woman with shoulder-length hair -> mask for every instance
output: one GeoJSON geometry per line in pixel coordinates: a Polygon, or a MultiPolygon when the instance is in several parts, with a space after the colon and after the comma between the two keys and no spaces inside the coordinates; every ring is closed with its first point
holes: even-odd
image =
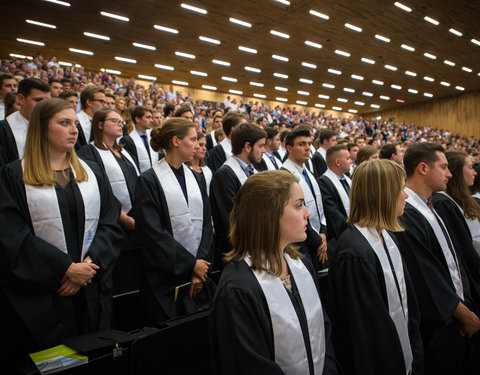
{"type": "Polygon", "coordinates": [[[135,186],[139,171],[133,158],[122,146],[117,143],[117,139],[122,135],[122,131],[123,121],[120,114],[117,110],[109,108],[103,108],[95,111],[92,121],[90,140],[90,144],[85,145],[79,152],[79,156],[85,159],[94,161],[103,169],[107,176],[112,188],[113,193],[122,205],[120,216],[120,221],[123,228],[128,232],[133,233],[135,226],[135,222],[132,216],[132,203],[135,191],[135,186]]]}
{"type": "Polygon", "coordinates": [[[279,170],[263,172],[250,176],[238,192],[230,219],[230,234],[233,250],[225,255],[224,260],[229,263],[223,270],[210,315],[210,346],[213,352],[213,366],[216,374],[337,374],[339,370],[334,356],[330,338],[331,326],[323,310],[312,266],[292,244],[305,241],[307,221],[310,214],[304,203],[303,193],[297,179],[288,171],[279,170]],[[270,219],[265,221],[267,213],[270,219]]]}
{"type": "Polygon", "coordinates": [[[362,162],[370,160],[375,160],[379,159],[379,150],[375,147],[371,145],[363,145],[359,150],[357,154],[356,164],[357,166],[361,164],[362,162]]]}
{"type": "Polygon", "coordinates": [[[419,312],[411,280],[405,266],[395,238],[389,232],[403,231],[398,219],[403,213],[407,195],[404,191],[405,171],[397,164],[387,159],[363,162],[354,169],[350,194],[350,214],[347,221],[350,225],[346,228],[329,254],[329,302],[327,306],[333,323],[333,338],[336,354],[346,374],[359,375],[402,375],[423,373],[423,351],[419,334],[419,312]]]}
{"type": "Polygon", "coordinates": [[[78,134],[76,113],[68,102],[60,99],[47,99],[37,105],[31,114],[25,148],[24,159],[7,164],[0,172],[0,262],[1,266],[0,279],[1,290],[9,304],[2,303],[2,313],[12,314],[7,329],[8,342],[17,350],[27,347],[32,351],[60,344],[63,338],[109,328],[112,284],[111,278],[114,265],[117,259],[122,233],[118,219],[120,208],[104,175],[94,163],[87,163],[77,158],[74,149],[78,134]]]}
{"type": "Polygon", "coordinates": [[[210,190],[210,185],[213,175],[211,169],[206,165],[205,160],[205,155],[207,150],[206,145],[206,139],[205,134],[197,130],[197,140],[199,146],[194,155],[191,161],[186,162],[186,165],[190,166],[193,170],[203,175],[205,179],[206,184],[207,194],[209,194],[210,190]]]}
{"type": "Polygon", "coordinates": [[[470,187],[470,192],[475,201],[480,204],[480,162],[476,162],[473,164],[473,168],[477,174],[476,175],[474,180],[474,184],[470,187]]]}
{"type": "Polygon", "coordinates": [[[141,174],[137,181],[134,204],[137,237],[142,249],[146,278],[144,293],[146,319],[150,324],[176,317],[175,291],[176,287],[190,282],[189,293],[185,308],[188,313],[198,309],[196,296],[204,299],[209,297],[210,286],[204,290],[207,279],[207,274],[213,254],[213,238],[210,208],[204,180],[195,172],[183,165],[186,161],[191,161],[198,146],[196,131],[192,122],[184,118],[173,118],[166,121],[161,128],[152,129],[151,144],[154,151],[166,150],[166,156],[150,169],[141,174]]]}

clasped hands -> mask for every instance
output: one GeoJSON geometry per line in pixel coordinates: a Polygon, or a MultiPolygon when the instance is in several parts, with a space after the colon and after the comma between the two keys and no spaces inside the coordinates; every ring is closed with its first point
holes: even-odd
{"type": "Polygon", "coordinates": [[[189,293],[189,297],[192,299],[198,296],[198,294],[202,291],[203,287],[203,283],[205,283],[207,278],[207,274],[210,263],[202,259],[197,259],[192,274],[191,285],[189,293]]]}
{"type": "Polygon", "coordinates": [[[75,294],[79,291],[81,287],[89,284],[91,280],[95,275],[97,271],[100,267],[93,263],[82,262],[80,263],[72,263],[66,272],[62,279],[61,284],[57,292],[57,296],[70,296],[75,294]]]}
{"type": "Polygon", "coordinates": [[[322,233],[319,234],[322,240],[322,241],[321,245],[317,248],[317,256],[321,263],[323,264],[328,260],[327,251],[327,244],[326,235],[322,233]]]}

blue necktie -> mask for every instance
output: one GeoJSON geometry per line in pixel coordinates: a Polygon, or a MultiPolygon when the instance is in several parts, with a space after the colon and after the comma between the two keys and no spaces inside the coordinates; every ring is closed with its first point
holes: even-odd
{"type": "Polygon", "coordinates": [[[315,193],[313,189],[312,185],[307,173],[306,169],[304,168],[302,171],[302,173],[310,189],[315,196],[315,193]]]}
{"type": "Polygon", "coordinates": [[[341,178],[340,181],[347,194],[348,195],[349,195],[349,191],[350,189],[348,184],[345,178],[341,178]]]}
{"type": "Polygon", "coordinates": [[[254,173],[254,168],[251,164],[246,167],[245,172],[248,178],[250,176],[254,173]]]}
{"type": "Polygon", "coordinates": [[[143,141],[145,147],[147,151],[150,161],[150,165],[152,165],[151,155],[150,153],[150,149],[148,143],[147,135],[146,134],[142,134],[141,137],[143,141]]]}
{"type": "Polygon", "coordinates": [[[275,156],[271,155],[266,155],[269,157],[273,164],[276,170],[277,168],[278,170],[278,166],[275,159],[275,156]]]}

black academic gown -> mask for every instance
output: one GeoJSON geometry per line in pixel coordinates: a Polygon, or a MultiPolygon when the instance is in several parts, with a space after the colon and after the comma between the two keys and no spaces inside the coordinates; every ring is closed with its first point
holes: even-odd
{"type": "MultiPolygon", "coordinates": [[[[192,171],[200,187],[203,200],[203,228],[202,237],[196,257],[174,239],[166,199],[162,188],[154,170],[150,168],[137,179],[133,209],[136,222],[135,229],[139,243],[141,247],[146,279],[145,288],[143,292],[145,304],[147,324],[153,324],[177,316],[174,300],[175,288],[191,281],[192,273],[197,259],[203,259],[212,263],[213,251],[213,235],[211,221],[210,207],[204,181],[198,173],[192,171]]],[[[184,194],[180,190],[178,194],[184,194]]]]}
{"type": "Polygon", "coordinates": [[[323,206],[327,224],[327,233],[328,239],[338,239],[347,226],[346,220],[347,216],[344,206],[337,189],[330,179],[326,176],[321,176],[317,180],[321,193],[323,206]]]}
{"type": "MultiPolygon", "coordinates": [[[[253,273],[244,261],[236,263],[231,262],[223,270],[211,311],[209,324],[210,344],[214,374],[220,374],[239,375],[244,374],[279,375],[284,373],[275,361],[273,330],[268,305],[261,287],[253,273]]],[[[326,349],[323,375],[332,375],[340,373],[339,366],[336,361],[331,340],[331,325],[326,313],[324,311],[326,349]]],[[[309,337],[305,333],[307,324],[303,307],[295,286],[293,295],[289,294],[298,316],[304,335],[304,339],[309,337]]],[[[313,270],[307,259],[304,263],[313,275],[313,270]]]]}
{"type": "Polygon", "coordinates": [[[311,161],[313,166],[313,170],[312,172],[315,176],[317,178],[321,177],[325,172],[328,168],[327,164],[323,156],[317,151],[317,153],[316,151],[311,159],[311,161]]]}
{"type": "Polygon", "coordinates": [[[140,168],[138,159],[138,155],[137,151],[136,146],[132,138],[128,135],[127,135],[123,137],[122,138],[119,143],[123,146],[126,151],[128,151],[134,160],[138,169],[140,170],[140,168]]]}
{"type": "Polygon", "coordinates": [[[38,350],[61,344],[61,339],[78,334],[110,328],[112,287],[112,273],[119,254],[122,232],[119,221],[120,205],[114,197],[106,177],[94,163],[88,163],[97,178],[101,199],[101,205],[99,221],[95,236],[87,254],[100,268],[90,284],[81,288],[77,295],[70,297],[57,297],[57,291],[66,272],[72,262],[80,262],[79,254],[72,253],[72,246],[79,252],[84,237],[78,234],[84,232],[84,212],[83,199],[77,184],[72,185],[73,196],[75,201],[77,226],[73,228],[65,193],[60,186],[56,187],[68,250],[67,254],[43,240],[35,236],[29,213],[23,181],[20,160],[7,165],[0,170],[0,245],[2,250],[0,254],[0,283],[2,295],[7,303],[0,308],[1,313],[11,317],[16,324],[11,324],[2,318],[0,323],[3,327],[2,334],[6,341],[18,346],[17,350],[38,350]],[[78,311],[75,299],[82,294],[84,309],[78,311]],[[81,328],[75,322],[75,314],[79,315],[83,321],[89,323],[81,328]],[[70,315],[60,314],[64,311],[74,312],[70,315]],[[76,238],[78,243],[72,242],[72,238],[76,238]]]}
{"type": "Polygon", "coordinates": [[[214,268],[218,269],[222,268],[221,260],[224,254],[232,249],[232,246],[229,239],[230,229],[230,214],[233,208],[234,203],[233,199],[237,194],[242,185],[237,176],[229,166],[224,165],[214,173],[210,186],[210,199],[212,210],[212,214],[215,230],[215,257],[214,268]]]}
{"type": "Polygon", "coordinates": [[[207,155],[206,159],[206,163],[212,171],[212,173],[215,173],[223,164],[226,161],[227,157],[225,153],[225,151],[222,145],[218,144],[210,150],[207,155]]]}
{"type": "MultiPolygon", "coordinates": [[[[460,300],[455,291],[442,250],[434,233],[426,219],[411,205],[407,201],[401,222],[406,231],[394,233],[400,244],[399,248],[410,273],[418,300],[421,314],[420,330],[424,347],[425,359],[425,374],[438,375],[465,374],[468,357],[468,339],[461,336],[458,322],[453,316],[454,311],[459,304],[460,300]]],[[[474,307],[474,302],[471,295],[470,284],[461,255],[457,252],[465,297],[464,304],[472,310],[474,307]]]]}
{"type": "Polygon", "coordinates": [[[76,152],[79,152],[82,148],[83,147],[89,143],[85,136],[83,129],[80,123],[77,124],[78,134],[77,140],[75,146],[75,148],[74,146],[76,152]]]}
{"type": "Polygon", "coordinates": [[[13,161],[17,160],[19,157],[18,151],[14,135],[8,122],[5,118],[4,120],[0,121],[0,166],[2,166],[13,161]]]}
{"type": "Polygon", "coordinates": [[[214,147],[213,142],[213,140],[212,140],[214,136],[212,133],[210,133],[205,136],[206,140],[206,145],[207,151],[209,151],[214,147]]]}
{"type": "Polygon", "coordinates": [[[267,171],[268,169],[268,167],[264,159],[262,158],[259,163],[251,163],[258,172],[267,171]]]}
{"type": "MultiPolygon", "coordinates": [[[[353,375],[405,375],[406,371],[402,349],[394,323],[389,314],[387,293],[383,271],[379,259],[364,236],[353,226],[349,225],[329,252],[329,269],[328,282],[329,288],[327,309],[332,320],[335,352],[346,374],[353,375]]],[[[411,279],[404,263],[404,270],[408,301],[408,328],[413,357],[412,374],[423,374],[423,351],[419,329],[420,314],[411,279]]]]}

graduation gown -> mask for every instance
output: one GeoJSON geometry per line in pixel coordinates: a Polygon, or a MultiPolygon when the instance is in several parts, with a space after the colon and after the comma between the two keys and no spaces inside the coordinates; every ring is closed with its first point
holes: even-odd
{"type": "MultiPolygon", "coordinates": [[[[333,325],[333,339],[336,355],[347,375],[406,375],[406,368],[401,343],[394,323],[389,313],[389,306],[384,275],[380,261],[370,244],[355,226],[349,224],[329,253],[329,269],[328,282],[329,288],[327,309],[333,325]]],[[[404,264],[403,267],[407,294],[408,314],[408,334],[413,357],[412,374],[423,374],[423,350],[419,330],[420,316],[412,282],[404,264]]]]}
{"type": "Polygon", "coordinates": [[[206,163],[214,174],[223,164],[231,154],[231,142],[227,137],[220,143],[213,147],[211,151],[208,152],[206,159],[206,163]],[[225,152],[228,151],[228,155],[227,152],[225,152]]]}
{"type": "MultiPolygon", "coordinates": [[[[466,370],[468,344],[468,339],[461,336],[458,322],[453,316],[454,311],[461,300],[454,287],[442,249],[432,228],[429,223],[419,211],[407,202],[401,220],[402,225],[406,231],[394,233],[399,243],[399,247],[412,279],[419,304],[421,316],[420,330],[424,347],[425,359],[425,374],[440,375],[463,374],[466,370]]],[[[464,261],[457,251],[464,296],[464,304],[471,309],[475,306],[471,296],[469,279],[465,271],[464,261]]]]}
{"type": "Polygon", "coordinates": [[[8,118],[16,117],[18,118],[20,124],[26,120],[22,117],[18,111],[7,117],[7,119],[0,121],[0,167],[15,160],[19,159],[19,154],[17,145],[15,137],[11,127],[11,125],[8,121],[8,118]]]}
{"type": "Polygon", "coordinates": [[[83,199],[77,184],[71,182],[66,189],[71,189],[74,202],[75,221],[72,218],[66,192],[59,186],[55,187],[60,210],[68,253],[64,252],[55,246],[35,236],[22,177],[21,161],[16,161],[4,167],[0,172],[0,245],[2,250],[0,254],[0,284],[3,295],[8,303],[7,307],[3,304],[1,310],[14,318],[18,325],[13,327],[2,319],[0,324],[7,324],[7,337],[17,340],[20,348],[27,346],[29,350],[37,350],[60,344],[62,339],[78,334],[110,328],[110,322],[112,287],[112,273],[119,254],[120,244],[123,233],[119,222],[120,206],[114,197],[105,176],[94,163],[87,163],[97,180],[101,201],[99,220],[96,232],[87,254],[100,268],[90,284],[81,288],[75,296],[67,297],[57,297],[57,291],[66,272],[72,262],[80,262],[78,248],[82,249],[83,235],[85,222],[85,215],[83,199]],[[80,311],[75,309],[77,295],[82,295],[84,308],[80,311]],[[78,327],[78,317],[83,321],[88,321],[88,326],[78,327]],[[67,310],[72,314],[61,314],[67,310]],[[76,221],[77,227],[71,226],[76,221]]]}
{"type": "MultiPolygon", "coordinates": [[[[274,336],[268,304],[262,289],[255,276],[245,261],[236,263],[231,262],[223,270],[211,311],[209,324],[210,344],[214,374],[224,374],[235,375],[246,374],[279,375],[284,373],[275,360],[274,336]]],[[[331,325],[324,311],[325,338],[326,348],[323,375],[331,375],[340,373],[331,342],[331,325]]],[[[299,318],[304,340],[308,338],[305,314],[293,277],[293,293],[289,295],[299,318]]],[[[314,271],[307,259],[303,261],[312,275],[314,271]]]]}
{"type": "Polygon", "coordinates": [[[327,164],[325,159],[319,151],[317,150],[314,154],[311,160],[313,167],[313,173],[317,179],[318,178],[321,177],[325,172],[328,168],[327,164]]]}
{"type": "Polygon", "coordinates": [[[203,178],[198,173],[193,171],[194,176],[200,188],[203,202],[203,225],[202,236],[196,257],[194,256],[174,238],[165,194],[154,169],[149,169],[138,177],[135,192],[134,207],[134,216],[136,221],[135,230],[137,237],[142,249],[142,255],[145,272],[145,282],[144,299],[147,316],[148,324],[152,324],[177,316],[174,301],[175,287],[191,281],[192,273],[197,259],[203,259],[212,263],[213,251],[213,235],[211,221],[210,207],[203,178]]]}

